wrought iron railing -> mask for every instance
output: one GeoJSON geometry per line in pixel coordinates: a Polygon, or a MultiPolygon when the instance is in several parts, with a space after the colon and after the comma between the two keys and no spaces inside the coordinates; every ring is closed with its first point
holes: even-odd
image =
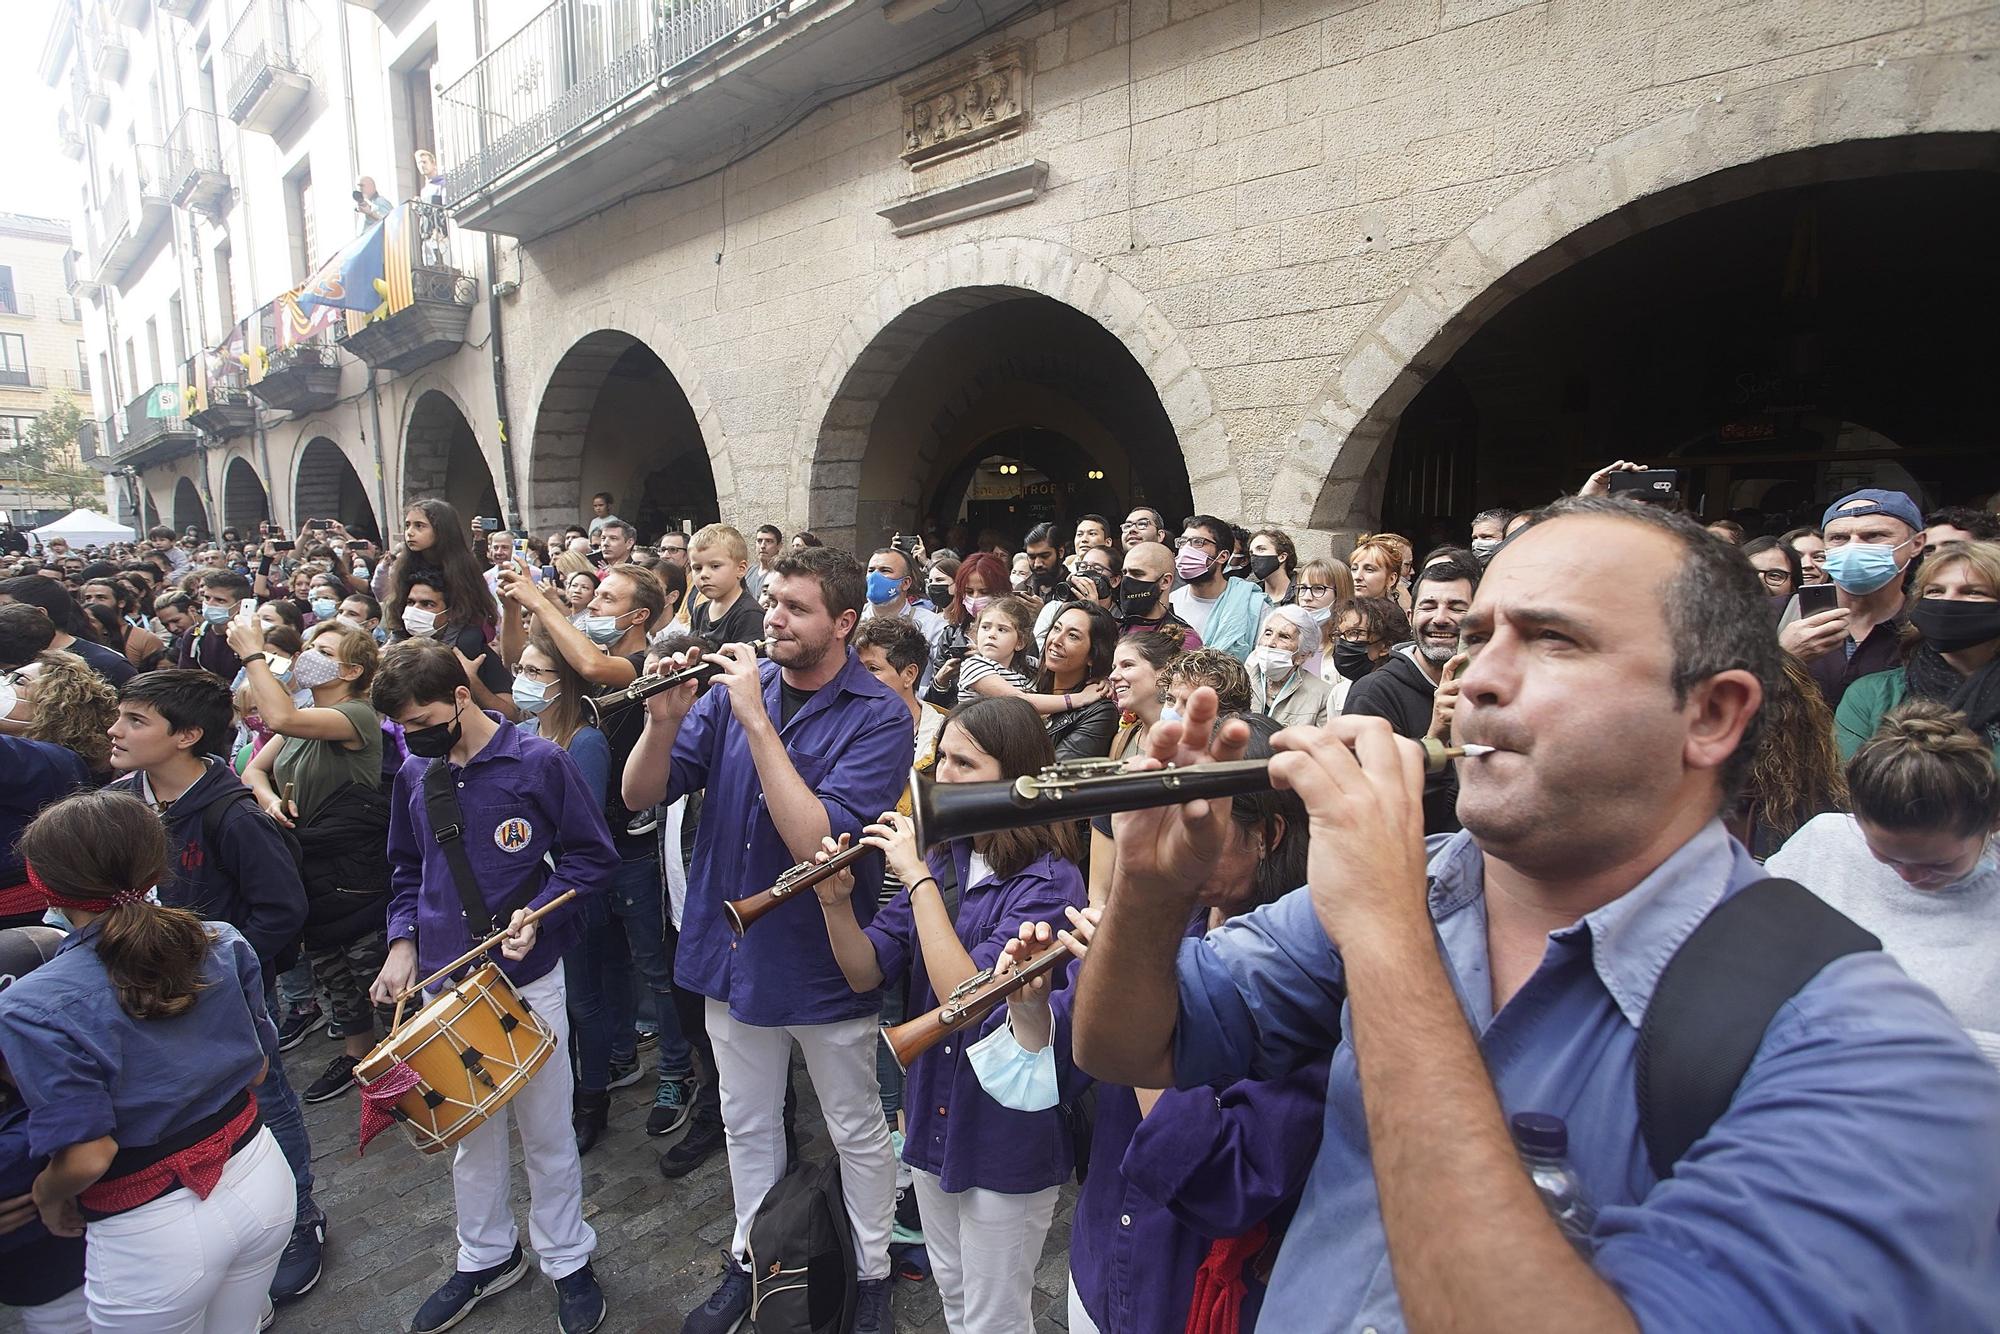
{"type": "Polygon", "coordinates": [[[191,434],[195,428],[186,420],[184,396],[178,383],[168,382],[153,387],[127,404],[124,410],[124,428],[117,452],[124,453],[139,448],[169,434],[191,434]]]}
{"type": "Polygon", "coordinates": [[[47,384],[47,374],[45,368],[29,366],[16,366],[14,367],[0,367],[0,386],[19,388],[45,388],[47,384]]]}
{"type": "Polygon", "coordinates": [[[440,150],[450,202],[459,201],[618,107],[625,100],[776,12],[802,7],[812,0],[556,0],[441,93],[438,105],[440,150]]]}
{"type": "Polygon", "coordinates": [[[311,19],[297,0],[248,0],[223,44],[228,105],[234,117],[239,119],[271,71],[282,71],[312,78],[314,28],[311,19]]]}
{"type": "Polygon", "coordinates": [[[167,146],[167,168],[169,180],[176,194],[199,173],[227,174],[220,143],[219,119],[214,113],[191,107],[183,114],[170,133],[167,146]]]}
{"type": "Polygon", "coordinates": [[[137,192],[142,199],[167,197],[170,193],[168,153],[162,145],[138,142],[132,146],[137,192]]]}
{"type": "Polygon", "coordinates": [[[35,303],[32,294],[8,291],[0,293],[0,315],[31,317],[35,315],[35,303]]]}

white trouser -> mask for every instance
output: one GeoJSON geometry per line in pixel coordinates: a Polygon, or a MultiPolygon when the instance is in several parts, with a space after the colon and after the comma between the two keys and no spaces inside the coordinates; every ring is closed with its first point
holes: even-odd
{"type": "Polygon", "coordinates": [[[292,1172],[269,1129],[263,1129],[229,1160],[216,1187],[205,1200],[183,1187],[136,1209],[87,1224],[84,1291],[91,1328],[96,1331],[133,1331],[137,1334],[250,1334],[258,1328],[271,1282],[296,1221],[297,1197],[292,1172]]]}
{"type": "Polygon", "coordinates": [[[39,1306],[17,1308],[25,1334],[91,1334],[84,1289],[81,1285],[68,1293],[39,1306]]]}
{"type": "Polygon", "coordinates": [[[973,1187],[957,1193],[944,1192],[936,1175],[916,1168],[913,1177],[927,1252],[942,1301],[945,1320],[951,1334],[1014,1334],[1034,1328],[1032,1305],[1035,1274],[1056,1203],[1057,1186],[1029,1194],[1009,1194],[973,1187]]]}
{"type": "Polygon", "coordinates": [[[734,1021],[723,1002],[706,1000],[706,1024],[715,1055],[721,1114],[725,1128],[735,1214],[732,1250],[739,1260],[747,1255],[750,1225],[768,1190],[782,1177],[787,1163],[781,1117],[793,1041],[804,1054],[811,1081],[840,1161],[842,1186],[857,1254],[857,1273],[864,1281],[889,1275],[888,1247],[894,1215],[895,1161],[876,1077],[875,1046],[881,1039],[874,1015],[827,1024],[767,1028],[734,1021]]]}
{"type": "Polygon", "coordinates": [[[510,1150],[506,1131],[510,1117],[519,1131],[530,1192],[529,1237],[543,1273],[556,1280],[585,1266],[595,1249],[597,1235],[583,1219],[581,1167],[572,1121],[572,1091],[563,966],[559,963],[548,974],[516,990],[555,1033],[555,1047],[544,1065],[506,1105],[456,1144],[452,1172],[457,1218],[458,1270],[469,1272],[492,1268],[508,1260],[520,1237],[510,1201],[510,1150]]]}
{"type": "Polygon", "coordinates": [[[1067,1298],[1067,1334],[1100,1334],[1099,1329],[1081,1301],[1077,1291],[1073,1274],[1069,1282],[1067,1298]]]}

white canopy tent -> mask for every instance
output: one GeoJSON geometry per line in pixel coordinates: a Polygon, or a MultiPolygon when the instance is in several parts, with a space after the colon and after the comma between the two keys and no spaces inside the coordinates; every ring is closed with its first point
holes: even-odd
{"type": "Polygon", "coordinates": [[[60,519],[32,531],[35,541],[44,548],[52,538],[61,537],[74,549],[93,545],[101,546],[115,543],[131,543],[136,536],[133,530],[96,511],[85,508],[76,510],[60,519]]]}

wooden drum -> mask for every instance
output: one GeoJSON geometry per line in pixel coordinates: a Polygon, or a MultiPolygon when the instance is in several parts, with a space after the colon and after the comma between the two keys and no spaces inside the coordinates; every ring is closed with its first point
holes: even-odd
{"type": "Polygon", "coordinates": [[[417,1148],[428,1155],[450,1147],[504,1106],[537,1072],[555,1049],[555,1036],[547,1023],[532,1011],[495,964],[488,962],[441,992],[401,1024],[356,1066],[355,1077],[364,1090],[404,1064],[415,1071],[419,1081],[390,1106],[389,1115],[400,1122],[417,1148]]]}

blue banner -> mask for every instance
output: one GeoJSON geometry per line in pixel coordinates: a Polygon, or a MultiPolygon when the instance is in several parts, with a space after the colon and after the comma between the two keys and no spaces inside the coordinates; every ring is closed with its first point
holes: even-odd
{"type": "Polygon", "coordinates": [[[367,312],[376,309],[382,301],[375,284],[384,277],[384,223],[376,222],[321,268],[299,290],[296,304],[301,313],[309,316],[318,308],[337,308],[367,312]]]}

